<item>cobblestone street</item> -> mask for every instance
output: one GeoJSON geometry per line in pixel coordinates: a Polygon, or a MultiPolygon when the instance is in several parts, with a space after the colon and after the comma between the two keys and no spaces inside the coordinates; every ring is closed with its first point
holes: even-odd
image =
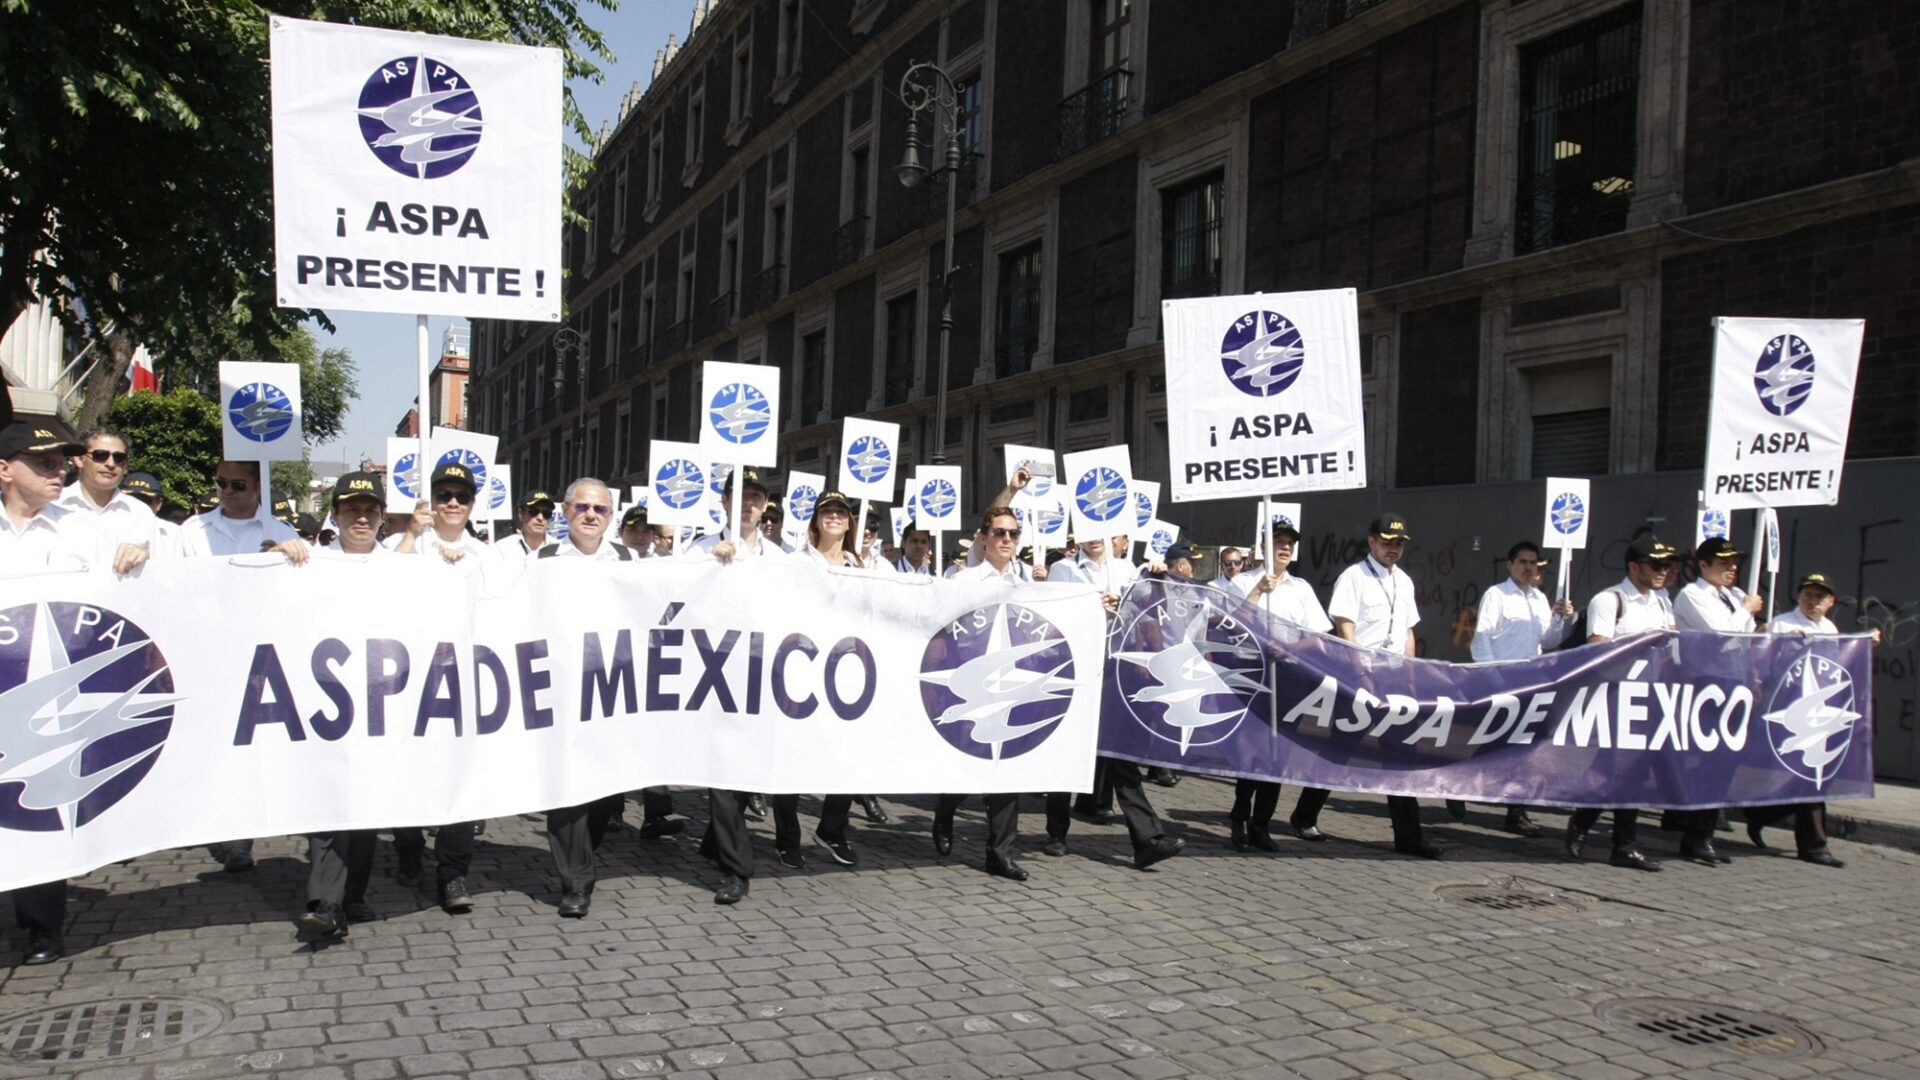
{"type": "MultiPolygon", "coordinates": [[[[804,872],[777,868],[768,825],[756,825],[760,874],[738,908],[711,903],[718,876],[693,851],[705,798],[677,791],[693,829],[670,842],[610,836],[590,916],[563,924],[539,818],[492,821],[474,863],[475,911],[452,918],[392,881],[393,855],[383,839],[371,900],[385,917],[320,950],[293,940],[306,870],[303,840],[263,840],[256,873],[228,876],[196,849],[153,855],[73,881],[67,961],[0,971],[0,1075],[170,1080],[258,1075],[365,1080],[423,1076],[577,1078],[676,1076],[735,1080],[822,1077],[974,1078],[1349,1077],[1911,1076],[1920,1047],[1920,957],[1915,854],[1837,842],[1838,873],[1722,838],[1735,863],[1717,870],[1669,861],[1657,876],[1607,867],[1599,834],[1584,865],[1560,856],[1561,814],[1540,815],[1550,835],[1530,842],[1497,832],[1498,812],[1476,806],[1463,824],[1428,806],[1429,834],[1451,848],[1438,864],[1391,855],[1382,800],[1335,798],[1322,822],[1336,840],[1315,846],[1284,837],[1279,855],[1235,854],[1225,843],[1229,786],[1192,779],[1174,789],[1148,789],[1187,854],[1144,873],[1133,869],[1123,826],[1076,823],[1066,859],[1041,856],[1039,800],[1025,804],[1024,886],[979,871],[984,827],[976,801],[963,810],[952,858],[938,859],[927,838],[931,798],[887,799],[892,825],[854,824],[859,867],[837,868],[815,847],[804,872]],[[187,1004],[180,1034],[154,1033],[138,1056],[112,1057],[98,1028],[83,1059],[36,1064],[14,1055],[24,1013],[141,998],[187,1004]]],[[[1648,830],[1650,854],[1673,856],[1676,835],[1648,830]]],[[[7,937],[6,963],[18,959],[18,932],[7,937]]]]}

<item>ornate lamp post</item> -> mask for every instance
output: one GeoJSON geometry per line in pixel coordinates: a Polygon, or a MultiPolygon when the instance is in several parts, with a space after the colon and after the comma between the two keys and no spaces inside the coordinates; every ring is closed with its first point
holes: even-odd
{"type": "Polygon", "coordinates": [[[945,464],[945,427],[950,338],[953,323],[951,306],[957,175],[960,162],[959,120],[960,95],[950,74],[930,62],[913,63],[902,76],[898,95],[909,111],[905,153],[895,172],[901,183],[911,190],[925,178],[928,170],[921,160],[919,125],[923,114],[930,114],[931,131],[937,134],[943,119],[945,124],[946,209],[941,278],[941,303],[938,371],[935,395],[934,448],[931,455],[932,464],[945,464]]]}
{"type": "Polygon", "coordinates": [[[579,389],[576,418],[573,462],[562,462],[562,469],[570,473],[560,478],[563,483],[569,482],[581,472],[577,465],[584,461],[584,436],[586,393],[586,336],[572,327],[563,327],[552,336],[556,358],[555,373],[552,382],[556,400],[564,390],[569,361],[576,360],[580,363],[577,372],[579,389]]]}

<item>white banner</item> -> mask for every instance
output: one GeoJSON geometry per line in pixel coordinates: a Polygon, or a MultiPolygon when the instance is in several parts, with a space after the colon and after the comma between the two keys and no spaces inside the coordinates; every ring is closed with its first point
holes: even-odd
{"type": "Polygon", "coordinates": [[[561,310],[562,54],[556,50],[274,17],[270,21],[276,286],[281,306],[556,322],[561,310]]]}
{"type": "Polygon", "coordinates": [[[1174,502],[1366,487],[1366,464],[1355,290],[1342,289],[1163,301],[1171,494],[1174,502]]]}
{"type": "Polygon", "coordinates": [[[898,472],[899,425],[895,423],[847,417],[844,421],[840,454],[839,487],[850,499],[893,503],[898,472]]]}
{"type": "Polygon", "coordinates": [[[429,444],[429,457],[432,463],[429,473],[430,480],[432,469],[444,464],[460,464],[475,476],[477,491],[485,491],[498,450],[498,437],[460,429],[437,426],[432,429],[429,444]]]}
{"type": "Polygon", "coordinates": [[[910,482],[914,500],[916,525],[931,532],[962,530],[966,528],[960,504],[960,493],[962,489],[962,469],[958,466],[919,466],[910,482]]]}
{"type": "Polygon", "coordinates": [[[718,499],[710,482],[708,465],[696,444],[651,439],[649,453],[649,483],[648,504],[650,524],[681,525],[698,527],[709,525],[718,499]]]}
{"type": "Polygon", "coordinates": [[[386,441],[387,481],[386,512],[411,514],[417,501],[425,496],[419,469],[418,438],[387,436],[386,441]]]}
{"type": "Polygon", "coordinates": [[[702,421],[698,442],[710,461],[769,467],[778,463],[777,449],[780,390],[778,367],[711,361],[702,364],[702,421]]]}
{"type": "Polygon", "coordinates": [[[155,850],[249,837],[487,819],[577,804],[608,794],[663,784],[783,793],[840,790],[914,793],[1088,790],[1092,778],[1103,666],[1104,615],[1087,586],[933,582],[924,578],[833,573],[800,560],[536,561],[501,595],[475,600],[469,575],[425,573],[417,559],[322,556],[301,567],[204,559],[155,561],[133,580],[102,572],[9,579],[0,613],[0,687],[10,720],[1,729],[0,890],[61,878],[155,850]],[[58,700],[63,723],[26,723],[58,700]],[[379,597],[377,605],[339,603],[346,596],[379,597]]]}
{"type": "MultiPolygon", "coordinates": [[[[808,527],[813,515],[816,502],[825,489],[825,477],[818,473],[795,471],[788,474],[783,508],[782,539],[790,545],[796,547],[807,542],[808,527]]],[[[848,543],[858,543],[856,523],[856,537],[849,537],[848,543]]]]}
{"type": "Polygon", "coordinates": [[[305,452],[301,410],[301,370],[297,364],[229,361],[219,363],[220,397],[223,432],[223,457],[228,460],[247,461],[303,460],[305,452]]]}
{"type": "Polygon", "coordinates": [[[1712,408],[1709,422],[1704,489],[1707,508],[1726,510],[1771,506],[1832,505],[1838,502],[1864,327],[1864,320],[1795,320],[1716,317],[1712,408]]]}
{"type": "Polygon", "coordinates": [[[1061,480],[1073,531],[1080,540],[1103,539],[1129,532],[1135,517],[1132,506],[1130,453],[1127,446],[1122,445],[1064,454],[1061,480]]]}
{"type": "Polygon", "coordinates": [[[1546,495],[1541,544],[1544,549],[1586,549],[1591,511],[1590,483],[1587,479],[1549,477],[1546,482],[1546,495]]]}

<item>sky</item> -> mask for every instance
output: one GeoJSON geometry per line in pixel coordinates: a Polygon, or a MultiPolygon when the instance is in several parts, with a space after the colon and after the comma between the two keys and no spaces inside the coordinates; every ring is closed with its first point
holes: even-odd
{"type": "MultiPolygon", "coordinates": [[[[363,454],[378,462],[384,457],[385,442],[417,397],[415,315],[330,312],[337,329],[331,335],[315,323],[311,326],[322,348],[343,348],[353,356],[357,368],[360,397],[350,408],[340,440],[313,448],[314,461],[343,461],[353,467],[363,454]]],[[[685,41],[694,0],[625,0],[614,13],[586,8],[585,17],[603,33],[615,60],[601,63],[605,78],[598,85],[576,80],[571,88],[591,128],[597,132],[603,121],[616,120],[620,101],[636,80],[644,88],[650,81],[653,58],[670,33],[685,41]]],[[[437,352],[450,318],[430,318],[431,346],[437,352]]],[[[569,132],[568,142],[578,148],[580,144],[569,132]]]]}

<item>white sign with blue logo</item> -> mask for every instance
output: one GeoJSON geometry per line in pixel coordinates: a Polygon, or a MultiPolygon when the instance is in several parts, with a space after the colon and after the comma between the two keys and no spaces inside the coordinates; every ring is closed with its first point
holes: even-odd
{"type": "Polygon", "coordinates": [[[1178,541],[1180,530],[1178,525],[1151,518],[1140,527],[1139,534],[1144,542],[1148,553],[1153,561],[1164,561],[1168,551],[1178,541]]]}
{"type": "Polygon", "coordinates": [[[703,527],[712,527],[711,513],[718,507],[719,499],[710,482],[710,466],[698,444],[651,440],[649,454],[649,483],[648,512],[650,524],[681,525],[703,527]]]}
{"type": "MultiPolygon", "coordinates": [[[[810,472],[793,471],[788,474],[784,501],[782,523],[782,539],[790,545],[796,546],[807,542],[807,533],[818,498],[826,489],[824,475],[810,472]]],[[[850,545],[858,542],[857,535],[847,538],[850,545]]]]}
{"type": "Polygon", "coordinates": [[[1864,337],[1864,320],[1769,319],[1716,317],[1712,407],[1708,432],[1704,489],[1706,507],[1719,510],[1837,503],[1854,398],[1858,362],[1864,337]]]}
{"type": "MultiPolygon", "coordinates": [[[[1157,482],[1142,480],[1135,478],[1130,481],[1130,496],[1135,512],[1134,523],[1136,530],[1145,530],[1157,517],[1161,485],[1157,482]]],[[[1133,538],[1141,539],[1137,531],[1133,538]]]]}
{"type": "Polygon", "coordinates": [[[1730,514],[1727,510],[1708,509],[1705,504],[1705,491],[1696,491],[1697,510],[1694,543],[1695,548],[1709,539],[1715,538],[1730,539],[1730,514]]]}
{"type": "Polygon", "coordinates": [[[1587,545],[1591,506],[1590,484],[1587,479],[1569,478],[1549,478],[1546,482],[1545,514],[1541,542],[1543,548],[1585,549],[1587,545]]]}
{"type": "Polygon", "coordinates": [[[912,511],[904,506],[891,508],[889,512],[894,547],[903,547],[906,528],[912,519],[912,511]]]}
{"type": "Polygon", "coordinates": [[[497,463],[489,468],[486,485],[486,497],[483,504],[488,520],[514,517],[514,506],[512,494],[511,466],[497,463]]]}
{"type": "Polygon", "coordinates": [[[1039,505],[1053,494],[1057,481],[1057,459],[1055,453],[1050,449],[1007,443],[1004,447],[1007,480],[1010,485],[1020,469],[1026,468],[1031,475],[1027,485],[1016,493],[1012,503],[1015,509],[1029,509],[1039,505]]]}
{"type": "Polygon", "coordinates": [[[389,436],[386,440],[386,461],[388,468],[386,480],[386,509],[388,513],[412,513],[417,500],[425,497],[419,469],[419,454],[420,440],[409,437],[405,438],[389,436]]]}
{"type": "Polygon", "coordinates": [[[1065,454],[1060,484],[1068,507],[1072,531],[1081,539],[1105,539],[1133,532],[1137,518],[1133,502],[1130,452],[1127,446],[1119,445],[1065,454]]]}
{"type": "Polygon", "coordinates": [[[461,465],[474,475],[476,491],[485,491],[498,449],[498,437],[454,428],[433,427],[429,444],[429,481],[433,470],[443,465],[461,465]]]}
{"type": "Polygon", "coordinates": [[[919,466],[909,483],[916,505],[916,526],[936,533],[963,528],[960,498],[963,470],[958,466],[919,466]]]}
{"type": "Polygon", "coordinates": [[[840,490],[851,499],[890,503],[894,501],[898,470],[900,429],[897,423],[847,417],[844,421],[838,469],[840,490]]]}
{"type": "Polygon", "coordinates": [[[711,461],[770,467],[778,463],[777,446],[779,430],[779,369],[775,367],[710,361],[703,363],[699,444],[711,461]]]}
{"type": "Polygon", "coordinates": [[[1352,288],[1303,292],[1175,300],[1163,302],[1171,499],[1176,502],[1365,487],[1367,482],[1356,294],[1352,288]]]}
{"type": "Polygon", "coordinates": [[[301,370],[297,364],[229,361],[219,363],[220,405],[223,427],[223,457],[229,460],[273,461],[303,459],[305,452],[301,419],[301,370]]]}
{"type": "Polygon", "coordinates": [[[561,316],[562,55],[558,50],[275,17],[270,20],[276,287],[281,306],[556,322],[561,316]]]}

